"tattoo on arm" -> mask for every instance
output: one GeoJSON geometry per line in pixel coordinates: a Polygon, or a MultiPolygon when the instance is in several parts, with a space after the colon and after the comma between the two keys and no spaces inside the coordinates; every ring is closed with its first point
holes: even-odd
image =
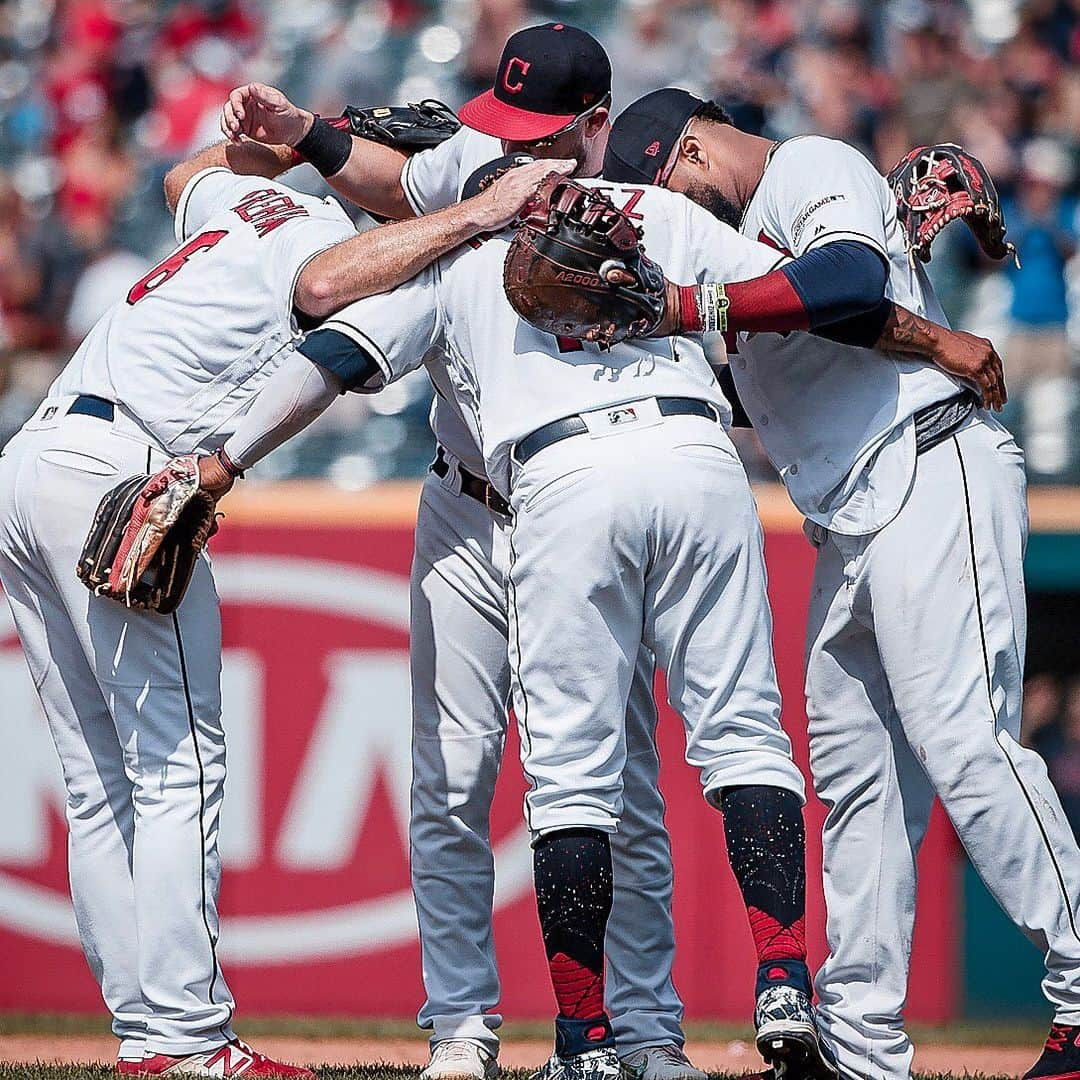
{"type": "Polygon", "coordinates": [[[896,352],[901,352],[932,359],[937,355],[940,343],[940,332],[942,328],[936,324],[915,314],[907,309],[894,304],[875,348],[896,352]]]}

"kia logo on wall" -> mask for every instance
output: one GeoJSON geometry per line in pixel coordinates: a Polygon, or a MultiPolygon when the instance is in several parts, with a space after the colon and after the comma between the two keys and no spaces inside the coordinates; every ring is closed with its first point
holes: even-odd
{"type": "MultiPolygon", "coordinates": [[[[354,564],[276,555],[233,554],[214,556],[215,576],[223,604],[225,640],[222,680],[228,771],[220,834],[224,874],[220,954],[233,965],[291,963],[381,952],[417,940],[416,918],[407,876],[407,831],[411,774],[409,668],[407,648],[409,585],[403,576],[354,564]]],[[[19,646],[8,604],[0,599],[0,680],[6,705],[0,718],[0,821],[0,927],[43,943],[79,947],[65,874],[59,872],[57,819],[64,813],[64,793],[58,760],[19,646]]],[[[519,820],[496,840],[496,907],[511,904],[531,891],[531,857],[527,832],[519,820]]]]}

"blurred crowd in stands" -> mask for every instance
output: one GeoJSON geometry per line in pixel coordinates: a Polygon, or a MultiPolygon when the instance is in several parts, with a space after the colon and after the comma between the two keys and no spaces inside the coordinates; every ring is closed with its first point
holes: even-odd
{"type": "MultiPolygon", "coordinates": [[[[814,131],[858,144],[885,172],[912,144],[959,140],[987,164],[1008,204],[1009,237],[1019,244],[1024,271],[985,263],[959,224],[948,228],[929,268],[953,322],[992,337],[1004,354],[1012,399],[1006,421],[1025,445],[1033,482],[1080,482],[1080,384],[1075,352],[1080,336],[1080,261],[1076,260],[1080,148],[1080,0],[862,0],[266,0],[0,0],[0,440],[22,421],[93,320],[173,241],[159,182],[171,163],[215,138],[218,106],[232,85],[253,79],[275,83],[308,107],[335,115],[345,102],[370,105],[437,97],[455,106],[490,82],[503,42],[518,26],[551,18],[574,22],[597,34],[611,54],[615,72],[614,111],[654,87],[673,83],[724,101],[740,126],[778,138],[814,131]]],[[[431,450],[424,423],[430,390],[420,374],[382,397],[342,401],[302,440],[270,457],[262,475],[326,475],[345,487],[360,487],[380,477],[421,474],[431,450]]],[[[755,477],[768,477],[768,467],[749,442],[743,449],[755,477]]],[[[320,178],[306,166],[290,179],[316,191],[320,178]]]]}

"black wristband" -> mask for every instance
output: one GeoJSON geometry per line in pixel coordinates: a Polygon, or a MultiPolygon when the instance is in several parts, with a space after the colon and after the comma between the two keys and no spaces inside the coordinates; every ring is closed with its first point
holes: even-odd
{"type": "Polygon", "coordinates": [[[232,460],[223,446],[212,452],[214,457],[216,457],[225,472],[234,479],[244,479],[244,471],[232,461],[232,460]]]}
{"type": "Polygon", "coordinates": [[[351,153],[352,147],[352,137],[348,130],[340,129],[317,115],[310,130],[295,147],[295,151],[311,164],[325,177],[333,176],[343,168],[351,153]]]}

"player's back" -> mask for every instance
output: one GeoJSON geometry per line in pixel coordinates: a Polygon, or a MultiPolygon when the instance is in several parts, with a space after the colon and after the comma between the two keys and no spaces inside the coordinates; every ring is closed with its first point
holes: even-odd
{"type": "Polygon", "coordinates": [[[131,287],[94,326],[50,391],[50,396],[91,394],[117,403],[167,450],[180,453],[219,444],[230,429],[230,424],[273,370],[280,355],[296,341],[299,333],[292,312],[294,286],[304,264],[319,251],[352,235],[356,232],[339,204],[310,197],[278,183],[216,169],[200,173],[187,184],[175,212],[178,247],[131,287]]]}
{"type": "MultiPolygon", "coordinates": [[[[713,402],[725,421],[731,416],[699,341],[686,338],[639,339],[607,349],[542,332],[518,317],[503,292],[503,263],[513,234],[506,232],[442,261],[435,270],[450,372],[459,391],[478,419],[491,478],[505,469],[510,445],[544,424],[568,415],[651,396],[690,396],[713,402]]],[[[614,185],[598,180],[584,180],[583,185],[603,191],[643,229],[645,249],[671,279],[686,285],[700,279],[709,265],[724,269],[728,280],[755,276],[772,268],[779,256],[763,246],[752,244],[679,195],[657,188],[614,185]]]]}

